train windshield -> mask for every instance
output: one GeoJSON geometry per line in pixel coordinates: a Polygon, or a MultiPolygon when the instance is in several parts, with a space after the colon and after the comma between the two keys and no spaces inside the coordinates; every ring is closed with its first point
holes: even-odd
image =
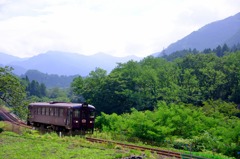
{"type": "Polygon", "coordinates": [[[78,118],[80,115],[80,110],[76,109],[75,109],[73,113],[73,117],[78,118]]]}
{"type": "Polygon", "coordinates": [[[94,110],[90,110],[90,118],[94,118],[95,116],[95,111],[94,110]]]}
{"type": "Polygon", "coordinates": [[[81,118],[83,119],[90,118],[94,118],[95,116],[95,111],[92,109],[82,109],[81,112],[81,118]]]}

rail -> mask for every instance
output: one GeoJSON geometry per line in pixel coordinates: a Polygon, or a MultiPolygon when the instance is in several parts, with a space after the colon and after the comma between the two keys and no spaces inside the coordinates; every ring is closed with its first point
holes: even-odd
{"type": "Polygon", "coordinates": [[[12,124],[27,128],[33,128],[31,127],[26,125],[25,123],[14,116],[9,112],[3,108],[0,107],[0,116],[2,120],[12,123],[12,124]]]}
{"type": "Polygon", "coordinates": [[[159,155],[171,157],[177,158],[181,159],[181,153],[170,151],[153,148],[151,148],[140,146],[138,146],[130,144],[126,144],[119,142],[106,140],[94,138],[86,137],[87,140],[91,142],[106,143],[111,143],[123,146],[123,147],[127,147],[127,148],[139,150],[143,151],[147,150],[153,153],[157,153],[159,155]]]}

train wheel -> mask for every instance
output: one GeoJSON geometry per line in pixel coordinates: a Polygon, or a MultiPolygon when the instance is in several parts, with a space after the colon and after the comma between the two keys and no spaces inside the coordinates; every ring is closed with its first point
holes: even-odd
{"type": "Polygon", "coordinates": [[[69,130],[68,131],[67,135],[72,136],[73,134],[72,130],[71,129],[69,130]]]}

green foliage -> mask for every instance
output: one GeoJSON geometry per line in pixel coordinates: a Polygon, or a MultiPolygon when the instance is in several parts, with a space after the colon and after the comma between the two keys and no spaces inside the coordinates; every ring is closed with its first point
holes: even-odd
{"type": "Polygon", "coordinates": [[[96,68],[95,71],[91,71],[87,77],[85,78],[79,77],[75,78],[71,85],[71,87],[74,93],[79,96],[84,96],[85,99],[82,100],[88,99],[87,100],[87,102],[92,103],[96,103],[95,105],[99,103],[100,105],[101,101],[100,102],[99,99],[101,95],[101,87],[104,80],[106,76],[107,72],[104,70],[100,68],[96,68]]]}
{"type": "Polygon", "coordinates": [[[218,47],[219,54],[209,52],[205,54],[201,54],[196,52],[170,62],[161,58],[147,57],[140,62],[132,61],[125,63],[119,63],[117,67],[108,75],[104,74],[104,70],[94,70],[87,78],[77,77],[72,84],[73,92],[95,105],[99,112],[104,112],[96,120],[96,126],[105,132],[115,132],[116,137],[123,134],[130,140],[138,141],[140,139],[144,142],[152,142],[156,144],[161,144],[165,141],[173,141],[180,139],[194,143],[193,148],[197,151],[204,151],[206,150],[219,152],[234,156],[239,146],[239,121],[237,117],[240,111],[236,108],[240,101],[239,96],[240,92],[240,51],[228,53],[229,49],[228,46],[218,47]]]}
{"type": "Polygon", "coordinates": [[[57,87],[49,89],[47,91],[47,97],[50,99],[48,100],[55,101],[70,102],[70,100],[67,94],[68,94],[68,90],[59,88],[57,87]]]}
{"type": "Polygon", "coordinates": [[[45,84],[41,83],[40,85],[38,81],[33,80],[30,82],[27,76],[24,78],[22,78],[22,82],[26,89],[27,95],[30,96],[36,96],[40,98],[46,96],[47,93],[45,84]]]}
{"type": "Polygon", "coordinates": [[[55,101],[70,102],[70,98],[68,96],[69,91],[68,89],[58,88],[59,87],[49,88],[47,89],[45,85],[45,84],[37,82],[38,81],[33,80],[30,82],[27,76],[24,79],[23,77],[21,82],[23,86],[25,86],[27,94],[27,98],[29,102],[40,102],[40,101],[44,102],[51,101],[55,101]]]}
{"type": "Polygon", "coordinates": [[[237,115],[240,111],[238,108],[237,110],[236,104],[232,103],[228,103],[224,101],[220,100],[212,101],[214,100],[209,100],[202,103],[204,104],[202,108],[205,113],[209,116],[213,116],[215,113],[217,117],[218,116],[220,115],[218,114],[224,115],[222,116],[227,117],[232,118],[232,117],[237,115]]]}
{"type": "Polygon", "coordinates": [[[145,58],[140,62],[130,61],[126,63],[120,63],[108,76],[105,71],[99,68],[92,72],[85,78],[81,77],[75,78],[71,86],[73,93],[81,99],[89,102],[96,106],[98,110],[109,114],[114,112],[118,114],[130,112],[130,108],[135,108],[138,110],[153,110],[156,106],[158,101],[164,101],[168,103],[182,103],[193,104],[197,106],[202,106],[204,102],[212,99],[216,100],[220,99],[227,102],[240,103],[240,99],[238,95],[240,92],[240,66],[240,52],[234,52],[236,53],[227,54],[223,57],[219,57],[214,54],[190,54],[180,59],[170,62],[160,58],[155,58],[150,56],[145,58]]]}
{"type": "Polygon", "coordinates": [[[239,136],[240,122],[236,117],[231,116],[231,111],[227,114],[229,118],[226,118],[226,113],[223,108],[226,107],[234,110],[232,103],[228,103],[224,102],[217,107],[217,105],[214,113],[208,113],[214,110],[211,109],[206,109],[221,101],[212,102],[210,101],[203,106],[203,108],[199,108],[178,104],[167,104],[164,102],[159,103],[157,108],[153,111],[138,111],[132,108],[132,112],[120,115],[114,113],[110,115],[103,113],[97,117],[95,126],[105,132],[110,132],[114,134],[124,135],[128,141],[134,138],[137,138],[143,141],[162,146],[166,145],[165,141],[171,142],[172,147],[183,149],[189,149],[185,146],[190,144],[193,151],[205,151],[207,150],[225,154],[231,156],[236,156],[236,154],[240,144],[239,136]]]}
{"type": "Polygon", "coordinates": [[[12,107],[12,110],[21,118],[26,118],[27,110],[26,105],[27,107],[27,104],[25,100],[26,96],[25,90],[24,86],[20,83],[20,81],[17,77],[12,74],[12,68],[6,67],[0,67],[0,100],[5,104],[10,107],[12,107]]]}
{"type": "Polygon", "coordinates": [[[214,49],[207,48],[205,49],[201,52],[200,52],[195,49],[186,49],[174,52],[168,55],[164,54],[164,50],[163,49],[163,54],[162,58],[163,58],[169,61],[172,61],[178,58],[182,58],[190,54],[197,54],[201,53],[205,54],[209,54],[213,53],[219,57],[221,57],[229,53],[236,52],[236,51],[240,51],[240,43],[236,44],[235,44],[230,48],[225,44],[224,44],[221,46],[219,45],[214,49]]]}

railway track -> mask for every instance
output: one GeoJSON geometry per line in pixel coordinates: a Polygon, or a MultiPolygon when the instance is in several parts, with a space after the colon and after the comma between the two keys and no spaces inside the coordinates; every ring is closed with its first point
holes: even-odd
{"type": "Polygon", "coordinates": [[[179,159],[210,159],[208,158],[198,156],[196,156],[189,154],[184,154],[177,152],[176,152],[165,150],[154,148],[152,148],[140,146],[129,144],[125,144],[120,142],[112,141],[101,139],[94,138],[88,137],[86,137],[87,140],[91,142],[106,143],[111,143],[122,146],[122,147],[126,147],[127,148],[139,150],[143,151],[147,150],[153,153],[155,153],[161,156],[163,156],[179,159]]]}
{"type": "Polygon", "coordinates": [[[138,146],[130,144],[126,144],[114,141],[105,140],[101,139],[86,137],[87,140],[91,142],[106,143],[111,143],[122,146],[122,147],[126,147],[127,148],[139,150],[143,151],[147,150],[153,153],[155,153],[162,156],[173,157],[171,158],[181,159],[182,157],[181,158],[181,153],[171,151],[163,150],[155,148],[151,148],[140,146],[138,146]]]}
{"type": "Polygon", "coordinates": [[[5,108],[0,107],[0,118],[4,121],[9,122],[15,125],[26,128],[31,128],[29,129],[33,128],[27,125],[22,121],[20,120],[13,114],[4,109],[5,108]]]}

